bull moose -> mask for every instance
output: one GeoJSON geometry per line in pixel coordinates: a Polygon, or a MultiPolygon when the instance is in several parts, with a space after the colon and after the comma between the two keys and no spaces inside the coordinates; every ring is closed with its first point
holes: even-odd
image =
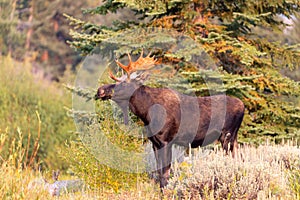
{"type": "Polygon", "coordinates": [[[243,120],[244,112],[244,104],[240,99],[224,95],[216,95],[204,97],[194,97],[181,94],[172,89],[164,88],[154,88],[143,85],[141,80],[144,80],[144,72],[132,79],[132,73],[142,70],[145,71],[151,68],[157,64],[157,60],[149,55],[143,58],[143,50],[140,56],[134,63],[128,53],[129,63],[127,66],[116,60],[117,65],[127,73],[119,78],[110,73],[110,77],[117,82],[114,84],[107,84],[99,87],[94,99],[107,100],[111,99],[119,105],[123,112],[124,118],[124,123],[128,124],[128,107],[132,113],[142,120],[147,130],[147,137],[152,143],[156,159],[157,167],[159,174],[160,187],[162,188],[167,185],[170,171],[172,157],[171,152],[171,148],[173,144],[185,146],[190,146],[194,148],[207,145],[217,140],[221,142],[222,148],[227,152],[231,150],[233,157],[237,149],[237,133],[243,120]]]}

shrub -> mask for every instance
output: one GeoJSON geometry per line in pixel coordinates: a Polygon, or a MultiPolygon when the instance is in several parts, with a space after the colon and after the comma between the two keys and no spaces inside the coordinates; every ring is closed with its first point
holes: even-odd
{"type": "Polygon", "coordinates": [[[139,157],[134,157],[134,152],[140,153],[144,151],[143,144],[144,140],[140,138],[141,130],[137,127],[133,129],[129,130],[120,122],[113,117],[121,113],[117,112],[114,114],[111,110],[110,102],[102,102],[97,105],[97,114],[86,113],[79,111],[71,111],[75,119],[79,129],[78,140],[71,142],[66,151],[61,154],[70,165],[71,171],[84,180],[90,186],[95,189],[111,189],[117,192],[122,189],[129,190],[135,188],[138,182],[147,180],[147,175],[143,173],[136,173],[127,169],[138,168],[133,164],[137,162],[141,163],[145,162],[139,157]],[[127,156],[122,156],[120,151],[129,152],[127,156]],[[112,150],[111,144],[114,146],[112,150]]]}
{"type": "MultiPolygon", "coordinates": [[[[285,197],[289,199],[296,198],[289,187],[289,181],[286,177],[285,171],[290,170],[293,165],[299,161],[300,149],[295,146],[274,146],[264,145],[257,148],[246,146],[240,149],[239,157],[235,159],[229,156],[225,156],[222,152],[212,153],[205,157],[199,159],[200,151],[183,163],[174,165],[174,175],[164,192],[168,198],[191,199],[258,199],[274,198],[285,197]]],[[[289,180],[293,180],[298,176],[294,173],[289,180]]]]}
{"type": "MultiPolygon", "coordinates": [[[[289,183],[289,185],[297,198],[298,199],[300,199],[300,160],[299,162],[293,165],[290,170],[287,171],[289,183]]],[[[299,156],[300,158],[300,155],[299,156]]]]}

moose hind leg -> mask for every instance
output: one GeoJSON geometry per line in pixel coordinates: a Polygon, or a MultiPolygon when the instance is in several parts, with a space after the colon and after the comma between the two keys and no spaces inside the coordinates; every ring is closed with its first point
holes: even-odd
{"type": "Polygon", "coordinates": [[[233,141],[230,142],[230,150],[232,153],[232,157],[236,157],[235,156],[237,153],[238,146],[237,137],[235,137],[233,141]]]}
{"type": "Polygon", "coordinates": [[[232,134],[229,132],[225,133],[222,133],[221,143],[222,145],[223,150],[227,153],[225,154],[228,154],[228,150],[230,149],[229,144],[230,144],[231,136],[232,134]]]}
{"type": "Polygon", "coordinates": [[[223,135],[220,140],[222,145],[223,150],[227,153],[226,154],[227,156],[230,150],[232,157],[235,157],[235,155],[237,152],[238,143],[237,142],[237,131],[235,131],[232,133],[228,132],[223,135]]]}
{"type": "Polygon", "coordinates": [[[157,166],[159,174],[160,187],[162,188],[167,185],[170,174],[170,170],[172,158],[171,145],[165,145],[165,146],[159,149],[156,148],[154,149],[157,162],[157,166]]]}
{"type": "Polygon", "coordinates": [[[230,150],[232,153],[232,157],[236,157],[234,156],[237,155],[238,145],[237,139],[238,135],[238,131],[241,125],[243,118],[244,113],[242,113],[238,120],[230,138],[230,150]]]}
{"type": "Polygon", "coordinates": [[[230,150],[232,154],[232,158],[233,156],[234,158],[237,153],[238,146],[237,137],[238,127],[233,133],[230,140],[230,150]]]}

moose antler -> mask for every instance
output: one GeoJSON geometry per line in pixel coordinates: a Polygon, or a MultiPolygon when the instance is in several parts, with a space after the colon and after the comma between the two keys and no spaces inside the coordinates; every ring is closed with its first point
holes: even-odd
{"type": "MultiPolygon", "coordinates": [[[[130,75],[134,72],[141,70],[147,70],[151,68],[156,64],[157,64],[157,60],[153,58],[155,57],[150,57],[151,52],[145,57],[143,57],[143,49],[140,56],[135,62],[132,62],[132,61],[131,57],[129,53],[127,54],[129,59],[129,63],[126,67],[126,65],[124,65],[117,60],[116,61],[117,65],[123,69],[127,74],[127,78],[130,79],[130,75]]],[[[113,78],[115,80],[116,77],[113,78]]],[[[112,76],[110,77],[112,78],[112,76]]]]}

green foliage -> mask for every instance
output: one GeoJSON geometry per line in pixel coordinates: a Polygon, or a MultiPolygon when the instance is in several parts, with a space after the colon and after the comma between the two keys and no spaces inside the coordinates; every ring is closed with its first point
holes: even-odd
{"type": "MultiPolygon", "coordinates": [[[[163,197],[158,186],[151,181],[144,182],[138,179],[135,186],[130,189],[125,188],[115,193],[111,188],[107,189],[108,185],[100,185],[96,188],[87,188],[83,191],[75,193],[69,193],[61,195],[59,199],[145,199],[177,199],[179,196],[191,199],[199,199],[199,195],[208,199],[213,199],[214,195],[227,198],[239,196],[239,199],[250,199],[256,196],[262,199],[299,199],[299,170],[298,166],[299,162],[299,149],[292,145],[263,145],[257,148],[251,147],[240,147],[244,160],[239,162],[217,151],[207,154],[207,149],[203,151],[195,150],[185,162],[173,165],[174,174],[168,187],[164,189],[163,197]],[[215,183],[216,188],[212,188],[212,183],[215,183]],[[210,173],[214,173],[212,177],[210,173]]],[[[18,137],[9,147],[16,152],[8,159],[1,159],[0,164],[0,175],[3,177],[0,181],[0,199],[57,199],[57,197],[50,196],[47,190],[42,187],[27,187],[42,179],[41,174],[28,169],[24,169],[22,164],[14,165],[23,159],[19,159],[26,151],[26,147],[21,146],[23,139],[18,137]]],[[[86,160],[82,158],[93,159],[79,140],[71,144],[66,158],[79,167],[79,164],[73,156],[77,157],[81,161],[86,160]]],[[[84,162],[80,163],[89,169],[97,171],[93,173],[103,177],[105,172],[99,174],[101,168],[86,166],[84,162]]],[[[88,171],[82,171],[82,175],[90,178],[89,183],[94,178],[99,179],[88,171]]],[[[4,131],[0,131],[0,144],[3,144],[3,138],[8,138],[10,134],[4,131]]],[[[0,155],[4,151],[6,151],[0,147],[0,155]]],[[[119,178],[125,178],[117,175],[115,176],[119,178]]],[[[132,182],[129,179],[124,182],[132,182]]],[[[95,166],[98,161],[94,160],[95,166]]]]}
{"type": "Polygon", "coordinates": [[[292,163],[291,168],[291,169],[287,171],[289,182],[289,184],[297,199],[300,198],[300,162],[296,163],[292,163]]]}
{"type": "MultiPolygon", "coordinates": [[[[187,77],[197,95],[207,95],[208,90],[203,77],[210,76],[222,80],[223,84],[222,90],[233,96],[239,97],[246,104],[246,116],[240,134],[243,141],[261,142],[264,137],[271,137],[278,141],[283,138],[298,138],[300,125],[299,116],[299,83],[281,75],[279,71],[297,68],[300,61],[298,45],[284,45],[278,42],[269,40],[255,31],[256,27],[281,31],[285,28],[281,15],[290,18],[299,11],[299,1],[240,1],[232,3],[232,1],[192,1],[180,0],[158,1],[141,1],[123,0],[121,1],[106,1],[100,6],[95,9],[89,9],[88,13],[99,14],[106,14],[127,7],[136,13],[141,18],[134,22],[130,21],[124,22],[120,20],[110,26],[97,26],[69,17],[76,30],[70,32],[74,40],[69,44],[85,54],[93,53],[100,45],[101,52],[109,51],[121,58],[127,52],[135,53],[143,48],[153,50],[155,55],[165,65],[171,66],[177,72],[171,71],[174,76],[183,76],[187,77]],[[199,65],[192,62],[194,57],[201,54],[200,46],[213,60],[199,65]],[[182,34],[187,35],[194,42],[183,45],[182,49],[174,50],[172,44],[176,43],[182,34]],[[218,67],[212,67],[211,63],[217,63],[218,67]],[[213,70],[217,75],[205,70],[213,70]],[[121,22],[122,26],[118,26],[121,22]],[[163,45],[164,49],[160,49],[163,45]]],[[[176,88],[184,88],[184,84],[179,81],[176,88]]],[[[217,89],[213,93],[218,93],[217,89]]]]}
{"type": "Polygon", "coordinates": [[[95,190],[107,190],[112,189],[116,192],[123,190],[129,190],[135,187],[139,183],[143,182],[148,179],[145,174],[139,174],[128,172],[123,172],[113,168],[100,162],[96,159],[94,154],[91,153],[82,141],[72,141],[68,147],[67,151],[62,154],[68,164],[70,164],[70,170],[83,180],[85,181],[85,183],[95,190]]]}
{"type": "Polygon", "coordinates": [[[0,46],[1,54],[5,55],[14,53],[16,57],[21,55],[25,52],[21,49],[16,50],[18,51],[13,51],[19,46],[23,46],[25,42],[25,38],[23,34],[18,31],[18,21],[17,17],[18,11],[17,0],[1,0],[0,3],[1,12],[0,15],[0,46]]]}
{"type": "MultiPolygon", "coordinates": [[[[99,116],[90,113],[74,111],[70,111],[76,122],[77,126],[80,130],[77,137],[81,140],[71,142],[66,151],[62,155],[70,166],[70,170],[83,179],[87,184],[93,188],[110,189],[117,191],[125,189],[128,190],[134,188],[138,182],[142,182],[148,179],[145,173],[134,173],[128,170],[133,168],[135,170],[138,166],[133,164],[143,162],[139,156],[134,157],[134,152],[143,152],[143,140],[136,136],[141,133],[138,127],[134,130],[122,130],[117,120],[114,119],[110,104],[100,105],[97,112],[99,116]],[[128,156],[124,157],[121,151],[127,151],[129,152],[128,156]],[[120,152],[116,149],[121,148],[120,152]]],[[[77,89],[72,88],[74,93],[77,89]]],[[[90,96],[85,94],[84,94],[84,96],[90,96]]]]}
{"type": "MultiPolygon", "coordinates": [[[[67,116],[63,107],[64,105],[68,105],[70,102],[68,98],[61,93],[63,92],[55,86],[48,83],[44,83],[39,79],[34,77],[31,73],[31,65],[27,63],[21,63],[14,61],[9,57],[1,57],[0,66],[0,78],[1,82],[0,87],[0,100],[1,104],[0,117],[2,119],[0,122],[0,130],[6,130],[9,134],[9,141],[13,141],[13,138],[17,138],[19,133],[18,129],[25,130],[23,144],[25,146],[29,145],[33,147],[38,134],[37,130],[40,125],[40,123],[35,113],[38,112],[41,121],[40,146],[37,157],[39,161],[44,163],[47,167],[66,167],[58,156],[57,151],[59,147],[62,148],[65,140],[71,137],[70,131],[74,128],[72,120],[67,116]]],[[[33,149],[29,149],[29,156],[33,151],[33,149]]]]}
{"type": "Polygon", "coordinates": [[[95,8],[90,9],[86,9],[85,8],[84,13],[97,14],[105,15],[109,13],[109,12],[116,13],[116,12],[119,8],[123,8],[124,6],[123,4],[119,3],[117,3],[113,0],[104,0],[105,4],[101,6],[99,6],[95,8]]]}
{"type": "MultiPolygon", "coordinates": [[[[0,176],[2,177],[0,180],[0,199],[13,199],[17,200],[32,199],[56,199],[59,197],[50,195],[54,193],[53,188],[48,190],[47,186],[52,185],[51,179],[46,176],[47,172],[42,173],[37,170],[32,170],[31,167],[37,168],[39,163],[35,163],[31,166],[27,165],[27,153],[33,147],[25,145],[27,137],[22,134],[22,130],[19,130],[19,134],[16,138],[11,138],[11,133],[6,131],[0,130],[0,153],[1,157],[0,162],[0,176]],[[7,158],[3,155],[7,155],[7,150],[6,146],[7,146],[10,154],[7,158]],[[45,184],[45,180],[50,181],[45,184]]],[[[71,162],[77,163],[76,166],[79,167],[78,162],[87,159],[89,165],[82,163],[82,168],[90,169],[93,171],[82,171],[84,177],[91,178],[86,182],[98,184],[96,189],[89,187],[75,193],[73,190],[61,191],[59,198],[64,200],[75,199],[129,199],[159,199],[159,191],[158,187],[153,187],[153,184],[149,183],[142,183],[143,179],[138,177],[138,175],[127,176],[128,180],[130,178],[129,184],[118,182],[114,179],[119,179],[127,182],[126,175],[109,170],[105,170],[105,168],[97,167],[97,161],[91,162],[93,158],[80,143],[75,142],[70,144],[70,148],[65,155],[71,155],[66,159],[71,162]],[[99,175],[104,181],[104,173],[107,173],[107,181],[101,183],[108,183],[102,186],[95,182],[100,179],[94,175],[99,175]],[[119,186],[124,189],[117,194],[111,189],[117,186],[119,186]],[[125,188],[131,184],[135,184],[130,193],[125,188]],[[76,150],[72,153],[68,154],[70,150],[76,150]],[[111,187],[107,189],[109,183],[111,187]],[[71,146],[76,145],[75,149],[71,146]],[[81,150],[79,154],[78,148],[81,150]],[[136,179],[135,182],[131,178],[136,179]]],[[[74,179],[74,177],[69,177],[68,175],[67,179],[74,179]]],[[[77,182],[78,183],[78,177],[76,177],[77,182]]]]}

